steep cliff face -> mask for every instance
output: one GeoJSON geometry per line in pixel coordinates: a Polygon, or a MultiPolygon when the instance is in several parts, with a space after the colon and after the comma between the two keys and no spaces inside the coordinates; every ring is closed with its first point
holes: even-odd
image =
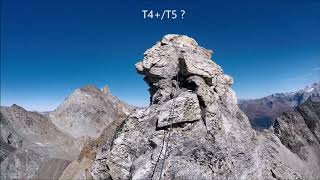
{"type": "Polygon", "coordinates": [[[320,143],[319,139],[320,111],[320,97],[311,97],[295,109],[284,113],[279,117],[276,120],[274,124],[274,131],[281,141],[290,151],[298,155],[300,159],[307,163],[308,171],[316,177],[320,177],[320,143]]]}
{"type": "Polygon", "coordinates": [[[320,96],[318,97],[311,97],[301,105],[299,106],[298,106],[297,110],[301,115],[304,119],[305,122],[307,126],[313,134],[320,144],[320,96]]]}
{"type": "Polygon", "coordinates": [[[93,138],[98,138],[104,128],[117,118],[126,116],[133,108],[122,102],[112,95],[107,87],[100,90],[94,86],[89,85],[82,88],[76,90],[54,111],[49,114],[50,120],[61,130],[67,133],[76,138],[83,136],[89,136],[93,138]]]}
{"type": "MultiPolygon", "coordinates": [[[[277,151],[267,143],[269,139],[265,136],[256,135],[244,113],[238,108],[236,98],[230,87],[233,81],[231,77],[223,73],[222,68],[211,60],[211,52],[199,46],[195,40],[186,36],[176,35],[165,35],[163,39],[145,52],[144,59],[136,64],[137,72],[143,75],[150,88],[150,107],[136,110],[130,115],[118,129],[113,139],[107,142],[98,152],[90,174],[95,179],[157,179],[161,178],[166,179],[271,179],[275,178],[294,179],[302,179],[303,175],[291,169],[288,164],[281,162],[277,156],[277,151]]],[[[270,134],[274,139],[278,138],[270,134]]]]}

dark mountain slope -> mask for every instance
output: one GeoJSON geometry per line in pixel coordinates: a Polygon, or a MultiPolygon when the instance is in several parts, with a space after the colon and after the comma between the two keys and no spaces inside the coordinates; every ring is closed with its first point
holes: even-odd
{"type": "Polygon", "coordinates": [[[306,87],[303,89],[296,92],[288,93],[277,93],[260,99],[246,100],[239,100],[239,106],[241,110],[245,112],[248,117],[253,128],[258,129],[262,129],[270,127],[273,124],[274,120],[284,112],[291,110],[298,106],[304,102],[310,97],[320,97],[320,82],[318,82],[306,87]]]}

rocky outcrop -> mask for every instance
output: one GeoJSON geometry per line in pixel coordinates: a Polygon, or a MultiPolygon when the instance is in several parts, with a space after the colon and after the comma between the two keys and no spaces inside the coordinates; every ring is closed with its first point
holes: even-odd
{"type": "MultiPolygon", "coordinates": [[[[292,152],[298,155],[300,159],[304,160],[304,161],[309,163],[308,170],[314,174],[314,177],[320,177],[320,145],[319,136],[320,110],[320,97],[310,97],[309,99],[299,106],[294,110],[283,113],[280,117],[277,118],[274,124],[274,130],[276,135],[278,136],[282,143],[284,145],[292,152]]],[[[313,179],[310,176],[309,179],[313,179]]]]}
{"type": "MultiPolygon", "coordinates": [[[[221,67],[211,60],[212,52],[201,47],[190,37],[178,35],[167,35],[145,52],[143,60],[136,64],[136,68],[149,86],[150,98],[150,106],[145,108],[134,108],[120,101],[109,92],[108,88],[98,89],[92,85],[77,90],[70,96],[53,112],[44,114],[29,112],[18,106],[1,107],[1,124],[0,154],[2,159],[1,166],[1,179],[141,179],[318,179],[320,175],[319,112],[319,98],[312,96],[295,110],[286,113],[279,117],[272,128],[259,133],[253,130],[246,115],[239,109],[235,95],[231,88],[233,82],[232,78],[224,73],[221,67]]],[[[310,88],[307,92],[313,92],[316,88],[310,88]]]]}
{"type": "Polygon", "coordinates": [[[17,149],[15,148],[2,140],[1,138],[0,140],[0,163],[13,152],[17,149]]]}
{"type": "Polygon", "coordinates": [[[274,123],[275,119],[281,115],[284,112],[295,109],[295,108],[303,103],[310,97],[320,97],[320,82],[318,82],[308,86],[296,92],[286,93],[277,93],[260,99],[246,100],[240,100],[239,105],[240,109],[244,111],[248,117],[253,128],[258,129],[262,129],[269,128],[274,123]]]}
{"type": "Polygon", "coordinates": [[[76,138],[83,136],[89,136],[93,138],[98,138],[104,128],[108,126],[114,120],[120,117],[125,117],[132,109],[132,107],[122,102],[112,95],[107,86],[100,90],[94,86],[89,85],[85,87],[75,90],[57,109],[49,114],[50,120],[61,130],[67,133],[76,138]]]}
{"type": "Polygon", "coordinates": [[[0,123],[1,131],[0,133],[2,142],[5,143],[10,146],[16,148],[20,148],[22,145],[22,138],[19,134],[15,133],[14,129],[13,128],[10,123],[5,120],[5,118],[1,112],[0,115],[0,123]]]}
{"type": "Polygon", "coordinates": [[[313,134],[320,144],[320,97],[311,97],[301,105],[297,107],[297,110],[301,115],[303,117],[306,124],[309,129],[313,134]]]}
{"type": "MultiPolygon", "coordinates": [[[[97,153],[95,161],[91,169],[91,174],[94,179],[226,179],[303,179],[304,175],[293,170],[288,163],[281,162],[276,148],[272,148],[266,136],[256,135],[244,113],[238,108],[236,98],[230,87],[233,82],[232,78],[224,73],[220,66],[211,60],[211,52],[199,46],[195,40],[186,36],[176,35],[165,35],[163,39],[145,52],[144,59],[136,64],[137,72],[144,75],[144,79],[150,87],[150,107],[135,110],[117,130],[113,138],[102,146],[97,153]]],[[[276,139],[278,138],[271,134],[270,136],[276,139]]],[[[277,149],[287,149],[282,146],[277,149]]]]}

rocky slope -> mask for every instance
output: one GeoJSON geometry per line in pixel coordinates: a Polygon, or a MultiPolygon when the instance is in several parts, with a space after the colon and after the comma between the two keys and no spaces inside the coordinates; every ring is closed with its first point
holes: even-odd
{"type": "Polygon", "coordinates": [[[94,145],[92,152],[95,156],[94,151],[103,141],[105,134],[112,133],[111,127],[117,122],[121,120],[131,111],[132,107],[121,102],[116,97],[112,96],[107,87],[100,90],[92,86],[87,86],[77,90],[55,111],[47,113],[45,115],[35,112],[30,112],[16,105],[9,107],[1,107],[0,119],[1,133],[1,146],[0,150],[1,160],[1,179],[20,179],[24,178],[31,179],[58,179],[69,165],[78,160],[79,156],[90,156],[84,152],[90,145],[94,145]],[[103,140],[92,138],[98,135],[94,133],[101,134],[103,140]],[[100,133],[108,124],[108,128],[107,132],[100,133]],[[65,126],[63,122],[74,127],[65,126]],[[54,125],[53,122],[56,122],[59,126],[54,125]],[[75,128],[80,128],[77,132],[75,128]],[[89,126],[87,130],[86,124],[89,126]]]}
{"type": "Polygon", "coordinates": [[[320,177],[319,169],[320,161],[320,110],[320,97],[309,97],[305,102],[300,105],[295,109],[284,113],[279,117],[276,120],[273,126],[274,131],[281,141],[290,151],[298,155],[301,160],[303,160],[303,163],[299,163],[300,168],[304,168],[306,172],[308,171],[315,176],[320,177]],[[304,167],[301,165],[307,163],[309,164],[304,167]]]}
{"type": "Polygon", "coordinates": [[[117,130],[113,138],[108,141],[99,150],[90,172],[93,179],[160,179],[219,179],[306,179],[315,178],[314,174],[294,169],[291,162],[286,159],[300,159],[297,155],[288,150],[273,133],[264,134],[256,133],[251,127],[248,119],[242,111],[238,108],[236,99],[230,87],[233,78],[224,74],[222,69],[211,60],[211,52],[199,46],[195,40],[186,36],[174,35],[166,35],[163,39],[145,52],[143,61],[136,64],[137,71],[143,75],[150,88],[150,99],[151,105],[147,108],[135,110],[123,123],[117,130]],[[285,152],[286,158],[278,152],[285,152]]]}
{"type": "Polygon", "coordinates": [[[1,107],[1,117],[0,121],[1,131],[1,151],[8,152],[3,156],[3,160],[1,163],[1,179],[21,179],[25,178],[29,179],[38,177],[39,178],[56,178],[60,177],[65,166],[69,164],[71,160],[75,159],[78,155],[83,145],[72,137],[58,130],[48,119],[48,118],[37,112],[30,112],[16,105],[12,105],[11,107],[1,107]],[[37,175],[41,170],[46,170],[41,174],[37,175]],[[49,171],[54,172],[54,174],[49,173],[43,174],[49,171]]]}
{"type": "Polygon", "coordinates": [[[117,129],[118,129],[125,119],[126,118],[119,118],[114,120],[111,124],[106,127],[101,134],[97,139],[90,140],[84,147],[81,152],[77,160],[74,161],[70,163],[63,173],[59,179],[63,180],[68,179],[76,179],[74,180],[83,179],[92,179],[90,172],[91,166],[92,168],[97,153],[101,147],[112,139],[117,129]]]}
{"type": "Polygon", "coordinates": [[[85,87],[75,90],[57,109],[49,114],[50,119],[58,128],[76,138],[83,136],[89,136],[93,138],[97,138],[101,133],[105,127],[109,125],[114,120],[119,117],[123,117],[131,111],[132,107],[122,102],[112,95],[107,86],[100,90],[94,86],[89,85],[85,87]]]}
{"type": "Polygon", "coordinates": [[[78,158],[74,162],[73,160],[64,171],[60,179],[88,179],[90,176],[89,170],[93,163],[98,149],[107,141],[111,139],[116,129],[122,122],[127,115],[131,113],[133,107],[128,105],[112,95],[107,86],[101,89],[101,90],[93,86],[88,86],[78,89],[64,101],[64,103],[53,112],[49,114],[49,116],[57,126],[76,137],[81,136],[90,136],[91,140],[87,141],[78,158]]]}
{"type": "Polygon", "coordinates": [[[240,100],[239,105],[240,109],[244,111],[248,117],[252,126],[257,129],[262,129],[270,127],[273,124],[274,120],[284,112],[291,110],[298,106],[304,102],[310,97],[320,97],[320,82],[308,86],[303,89],[296,92],[286,93],[281,93],[273,94],[269,96],[260,99],[246,100],[240,100]]]}
{"type": "Polygon", "coordinates": [[[0,163],[13,152],[17,149],[2,140],[2,138],[0,138],[0,163]]]}
{"type": "Polygon", "coordinates": [[[48,158],[48,156],[44,156],[34,152],[35,151],[23,148],[20,148],[9,155],[1,164],[1,179],[5,180],[18,179],[56,179],[60,177],[63,171],[70,162],[70,160],[53,158],[48,158]]]}
{"type": "Polygon", "coordinates": [[[12,146],[17,149],[21,148],[25,148],[47,157],[54,158],[75,159],[81,148],[81,147],[76,144],[74,138],[62,132],[55,126],[44,116],[39,113],[35,112],[31,112],[27,111],[21,107],[16,105],[12,105],[11,107],[1,107],[1,119],[0,123],[1,129],[1,137],[2,141],[12,146]]]}

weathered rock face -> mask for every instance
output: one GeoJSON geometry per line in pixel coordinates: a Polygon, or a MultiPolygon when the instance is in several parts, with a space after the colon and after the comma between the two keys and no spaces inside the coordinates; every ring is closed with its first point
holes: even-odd
{"type": "Polygon", "coordinates": [[[83,136],[89,136],[93,138],[98,138],[104,128],[117,118],[126,116],[133,108],[122,102],[112,95],[107,87],[100,90],[94,86],[87,86],[76,90],[54,111],[49,114],[50,120],[61,130],[77,138],[83,136]]]}
{"type": "Polygon", "coordinates": [[[9,144],[5,142],[1,139],[0,140],[0,163],[13,152],[17,149],[15,148],[9,144]]]}
{"type": "Polygon", "coordinates": [[[281,162],[277,158],[277,152],[264,143],[266,138],[259,139],[251,127],[247,118],[239,108],[234,94],[230,87],[233,78],[224,74],[222,69],[211,60],[211,52],[199,46],[195,40],[186,36],[174,35],[166,35],[163,39],[145,52],[143,61],[136,64],[137,72],[143,75],[150,88],[150,107],[136,110],[130,115],[118,129],[113,139],[104,145],[97,154],[95,162],[91,170],[91,174],[94,179],[157,179],[161,178],[166,179],[271,179],[275,178],[290,179],[303,179],[302,175],[292,170],[289,165],[281,162]]]}
{"type": "Polygon", "coordinates": [[[11,146],[15,148],[20,148],[22,145],[22,137],[16,133],[15,132],[13,128],[9,122],[5,120],[5,118],[1,112],[0,114],[0,122],[1,132],[0,132],[3,143],[6,143],[11,146]]]}
{"type": "Polygon", "coordinates": [[[276,119],[274,126],[275,130],[275,132],[278,136],[283,144],[295,153],[301,158],[303,159],[307,159],[308,154],[306,148],[313,145],[318,144],[317,140],[307,126],[304,120],[304,119],[298,112],[294,111],[288,111],[276,119]]]}
{"type": "Polygon", "coordinates": [[[316,97],[311,97],[301,105],[297,107],[297,110],[302,116],[303,117],[306,124],[318,141],[320,144],[320,96],[314,96],[316,97]]]}
{"type": "Polygon", "coordinates": [[[309,176],[308,179],[312,179],[315,177],[320,177],[320,144],[319,137],[320,129],[319,131],[320,119],[320,97],[311,97],[303,103],[294,110],[283,113],[280,117],[277,118],[274,124],[274,130],[276,135],[278,136],[282,143],[284,145],[292,152],[298,155],[305,163],[309,163],[308,170],[313,176],[309,176]]]}

